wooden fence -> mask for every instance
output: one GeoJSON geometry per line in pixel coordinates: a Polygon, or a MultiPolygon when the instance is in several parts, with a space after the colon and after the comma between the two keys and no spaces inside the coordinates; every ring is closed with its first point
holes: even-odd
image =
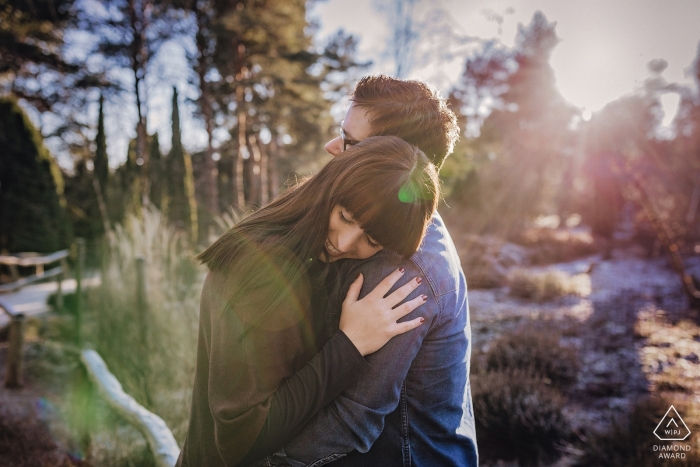
{"type": "Polygon", "coordinates": [[[62,301],[62,295],[61,282],[65,277],[68,271],[67,262],[67,258],[69,254],[68,250],[62,250],[45,256],[41,256],[36,253],[22,253],[15,255],[0,255],[0,264],[8,266],[10,270],[13,282],[6,284],[0,285],[0,294],[18,291],[23,287],[37,281],[53,277],[57,277],[58,287],[58,296],[62,301]],[[19,278],[19,266],[29,267],[34,266],[36,269],[34,274],[24,278],[19,278]],[[59,261],[61,265],[45,271],[45,266],[59,261]]]}

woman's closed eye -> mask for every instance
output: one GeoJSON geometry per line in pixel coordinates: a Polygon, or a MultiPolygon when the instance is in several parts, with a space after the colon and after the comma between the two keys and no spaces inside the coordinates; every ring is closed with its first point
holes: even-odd
{"type": "MultiPolygon", "coordinates": [[[[341,209],[338,211],[341,222],[342,222],[348,225],[354,225],[354,221],[349,218],[351,216],[345,215],[342,209],[341,209]]],[[[381,245],[375,242],[371,239],[369,235],[365,234],[365,240],[367,241],[368,245],[375,249],[377,249],[381,247],[381,245]]]]}
{"type": "Polygon", "coordinates": [[[381,245],[373,241],[372,240],[368,235],[365,235],[365,238],[368,244],[373,248],[377,249],[381,247],[381,245]]]}
{"type": "Polygon", "coordinates": [[[344,223],[348,225],[354,225],[354,222],[348,219],[344,214],[342,209],[338,211],[339,213],[340,220],[344,223]]]}

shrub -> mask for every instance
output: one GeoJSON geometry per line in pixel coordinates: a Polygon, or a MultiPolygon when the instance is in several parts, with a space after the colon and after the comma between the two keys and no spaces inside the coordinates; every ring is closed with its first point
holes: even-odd
{"type": "MultiPolygon", "coordinates": [[[[654,451],[654,445],[669,445],[668,441],[661,441],[654,435],[653,431],[671,405],[674,405],[692,433],[700,428],[693,413],[689,407],[670,401],[658,396],[653,396],[639,400],[631,409],[628,415],[615,419],[609,429],[604,431],[591,433],[582,447],[583,453],[576,463],[576,467],[651,467],[661,465],[669,467],[682,467],[700,465],[700,454],[697,443],[685,455],[685,459],[659,459],[659,452],[654,451]]],[[[679,442],[683,445],[692,444],[692,435],[687,441],[679,442]]]]}
{"type": "Polygon", "coordinates": [[[581,231],[576,231],[569,229],[537,228],[533,228],[519,233],[512,239],[515,243],[528,247],[531,251],[531,264],[549,264],[572,261],[578,258],[596,253],[600,247],[589,232],[581,231]]]}
{"type": "Polygon", "coordinates": [[[54,252],[69,245],[71,234],[71,227],[65,210],[66,202],[63,194],[64,182],[60,167],[43,144],[43,138],[13,97],[1,97],[0,102],[0,172],[0,251],[19,252],[31,251],[36,252],[54,252]]]}
{"type": "Polygon", "coordinates": [[[543,378],[557,388],[566,388],[575,382],[579,368],[577,352],[572,348],[561,346],[559,333],[550,329],[541,330],[533,328],[526,328],[521,330],[504,334],[495,340],[485,355],[484,362],[486,371],[498,371],[521,370],[543,378]]]}
{"type": "Polygon", "coordinates": [[[475,374],[471,377],[473,403],[480,453],[485,460],[504,459],[508,460],[517,459],[521,465],[533,465],[556,458],[558,453],[557,445],[569,437],[570,431],[569,424],[562,412],[564,404],[563,398],[557,390],[548,385],[541,379],[525,371],[509,370],[475,374]]]}
{"type": "Polygon", "coordinates": [[[517,269],[511,273],[509,279],[510,291],[511,295],[540,302],[548,301],[558,297],[573,293],[577,293],[579,289],[576,282],[566,273],[559,271],[534,272],[521,269],[517,269]]]}

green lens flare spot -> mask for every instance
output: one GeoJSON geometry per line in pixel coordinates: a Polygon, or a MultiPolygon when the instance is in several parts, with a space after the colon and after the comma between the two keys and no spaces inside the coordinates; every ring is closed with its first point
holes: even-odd
{"type": "Polygon", "coordinates": [[[398,193],[398,197],[401,202],[406,203],[414,203],[417,197],[415,191],[409,185],[405,185],[400,188],[398,193]]]}

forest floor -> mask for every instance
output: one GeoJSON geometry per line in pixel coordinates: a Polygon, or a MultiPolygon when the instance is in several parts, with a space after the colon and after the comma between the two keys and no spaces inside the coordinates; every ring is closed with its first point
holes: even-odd
{"type": "MultiPolygon", "coordinates": [[[[80,467],[92,465],[81,460],[80,450],[74,440],[63,416],[55,403],[65,398],[64,388],[67,384],[66,375],[75,368],[66,368],[66,363],[59,361],[48,361],[42,357],[39,344],[30,338],[26,346],[23,373],[24,384],[22,388],[14,389],[0,388],[0,464],[4,467],[80,467]]],[[[1,342],[0,347],[0,381],[4,381],[6,366],[7,342],[1,342]]]]}

